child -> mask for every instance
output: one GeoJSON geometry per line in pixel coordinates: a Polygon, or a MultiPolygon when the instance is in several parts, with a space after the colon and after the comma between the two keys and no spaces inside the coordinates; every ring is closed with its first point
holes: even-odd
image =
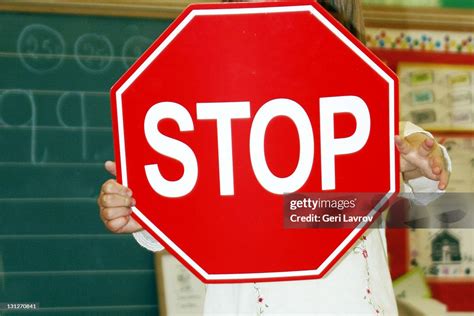
{"type": "MultiPolygon", "coordinates": [[[[205,307],[205,315],[285,314],[351,314],[396,315],[397,311],[387,263],[385,234],[383,228],[369,230],[323,279],[316,280],[231,284],[212,284],[207,287],[205,307]]],[[[431,135],[410,123],[400,123],[400,134],[405,137],[396,137],[395,141],[401,154],[400,168],[405,184],[405,190],[444,190],[448,184],[449,172],[449,160],[443,148],[432,139],[431,135]]],[[[132,191],[111,179],[104,183],[98,201],[101,218],[108,229],[116,233],[132,233],[141,245],[153,251],[164,249],[130,216],[134,201],[132,191]]],[[[336,1],[318,1],[355,35],[362,39],[363,33],[363,25],[358,1],[334,0],[336,1]]],[[[111,174],[115,175],[115,164],[109,161],[104,165],[111,174]]]]}

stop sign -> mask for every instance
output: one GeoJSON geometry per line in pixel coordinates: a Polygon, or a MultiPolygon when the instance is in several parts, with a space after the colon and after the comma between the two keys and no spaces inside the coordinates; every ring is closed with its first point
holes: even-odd
{"type": "Polygon", "coordinates": [[[113,126],[119,182],[132,189],[137,203],[133,210],[133,217],[186,266],[207,283],[321,278],[361,235],[371,221],[362,221],[350,227],[324,228],[285,228],[284,194],[294,192],[378,192],[377,200],[361,213],[376,218],[384,204],[398,189],[398,168],[393,138],[397,131],[397,77],[317,3],[287,4],[273,2],[228,4],[190,5],[151,46],[114,86],[111,91],[113,126]]]}

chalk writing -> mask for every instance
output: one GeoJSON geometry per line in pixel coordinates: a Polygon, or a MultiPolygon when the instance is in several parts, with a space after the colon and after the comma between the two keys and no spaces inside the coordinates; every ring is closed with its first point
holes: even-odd
{"type": "Polygon", "coordinates": [[[122,48],[122,59],[124,66],[128,69],[135,61],[151,44],[152,40],[144,36],[138,35],[129,38],[124,44],[122,48]]]}
{"type": "Polygon", "coordinates": [[[22,64],[29,70],[34,73],[43,73],[50,72],[59,67],[63,60],[63,55],[65,52],[65,45],[64,40],[60,33],[48,26],[41,24],[31,24],[23,29],[17,41],[17,51],[20,57],[22,64]]]}
{"type": "Polygon", "coordinates": [[[103,35],[92,33],[82,35],[78,38],[74,45],[75,58],[79,65],[85,72],[96,73],[105,71],[110,65],[114,56],[113,47],[109,39],[103,35]]]}

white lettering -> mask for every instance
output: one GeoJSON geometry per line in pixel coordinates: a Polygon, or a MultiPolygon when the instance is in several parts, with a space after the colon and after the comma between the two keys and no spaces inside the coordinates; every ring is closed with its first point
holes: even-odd
{"type": "Polygon", "coordinates": [[[369,137],[371,121],[369,111],[365,102],[360,98],[356,96],[339,96],[337,97],[328,97],[320,99],[320,130],[321,152],[321,170],[322,190],[332,190],[336,188],[335,179],[335,156],[354,153],[360,150],[366,143],[369,137]],[[349,137],[336,139],[334,135],[334,113],[349,113],[353,115],[356,120],[356,131],[349,137]]]}
{"type": "Polygon", "coordinates": [[[260,184],[268,191],[275,194],[291,193],[302,187],[309,177],[312,167],[314,155],[314,138],[310,120],[302,107],[297,103],[289,99],[274,99],[264,104],[256,114],[251,128],[250,137],[250,152],[252,167],[256,177],[260,184]],[[290,176],[284,178],[276,176],[269,169],[266,160],[264,150],[266,129],[271,120],[278,116],[285,116],[291,119],[294,123],[297,129],[299,137],[300,149],[298,165],[294,171],[290,176]]]}
{"type": "Polygon", "coordinates": [[[219,175],[220,181],[220,192],[222,196],[229,196],[234,195],[233,155],[232,140],[232,134],[231,119],[239,119],[250,118],[250,102],[216,102],[214,103],[197,103],[196,108],[197,114],[197,118],[201,120],[216,120],[217,128],[218,150],[219,175]]]}
{"type": "Polygon", "coordinates": [[[154,150],[164,155],[177,160],[183,164],[184,170],[182,177],[178,180],[174,181],[169,181],[163,177],[157,164],[153,164],[145,165],[145,170],[148,181],[154,190],[159,194],[166,197],[181,197],[191,192],[195,185],[197,180],[198,172],[197,160],[195,155],[191,148],[185,144],[177,140],[161,134],[158,128],[158,122],[166,118],[175,120],[179,127],[180,131],[193,131],[194,129],[192,118],[187,110],[182,106],[173,102],[161,102],[152,106],[148,111],[145,118],[144,128],[147,141],[154,150]]]}

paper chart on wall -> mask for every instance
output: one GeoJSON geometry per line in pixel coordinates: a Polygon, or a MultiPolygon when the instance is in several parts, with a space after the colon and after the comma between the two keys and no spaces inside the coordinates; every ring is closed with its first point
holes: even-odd
{"type": "Polygon", "coordinates": [[[400,116],[402,120],[410,121],[430,131],[474,131],[474,105],[473,101],[474,87],[474,66],[431,64],[400,63],[398,70],[398,74],[400,78],[400,116]]]}

